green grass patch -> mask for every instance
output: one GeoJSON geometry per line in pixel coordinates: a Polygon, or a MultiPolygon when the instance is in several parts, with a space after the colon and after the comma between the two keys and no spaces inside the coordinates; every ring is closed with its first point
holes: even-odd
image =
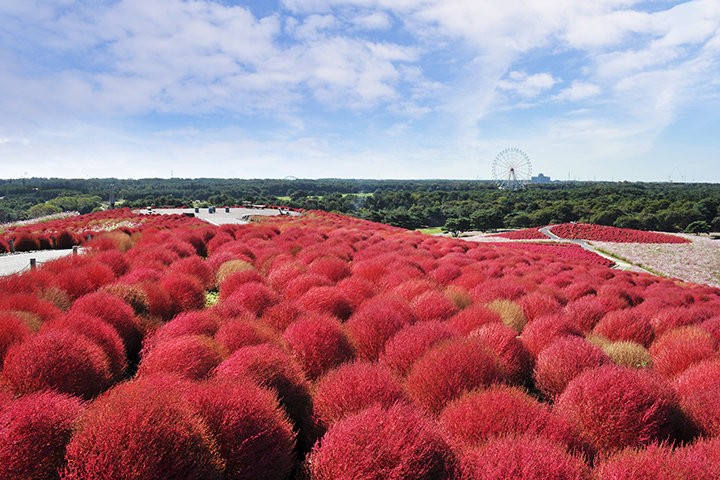
{"type": "Polygon", "coordinates": [[[424,228],[418,229],[416,230],[418,231],[425,234],[436,234],[443,233],[442,228],[443,227],[432,227],[428,228],[424,228]]]}

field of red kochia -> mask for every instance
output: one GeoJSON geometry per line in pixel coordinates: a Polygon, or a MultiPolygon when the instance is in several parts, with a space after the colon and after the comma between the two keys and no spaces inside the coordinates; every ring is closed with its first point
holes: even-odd
{"type": "Polygon", "coordinates": [[[257,224],[214,227],[186,217],[155,218],[130,229],[92,235],[85,254],[48,262],[36,271],[0,278],[0,479],[275,479],[340,480],[720,478],[720,289],[616,270],[589,259],[522,248],[436,237],[324,212],[309,211],[302,217],[271,218],[257,224]]]}

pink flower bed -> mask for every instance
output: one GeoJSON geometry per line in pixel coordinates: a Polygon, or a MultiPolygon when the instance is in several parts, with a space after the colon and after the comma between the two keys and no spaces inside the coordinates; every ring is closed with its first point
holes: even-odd
{"type": "Polygon", "coordinates": [[[561,256],[565,258],[590,262],[596,264],[607,266],[612,266],[614,262],[597,254],[584,249],[578,245],[572,244],[550,243],[515,242],[516,243],[506,242],[496,243],[498,246],[523,250],[528,252],[544,254],[552,254],[561,256]]]}
{"type": "Polygon", "coordinates": [[[623,243],[672,243],[678,244],[690,242],[686,239],[678,236],[655,232],[651,232],[598,225],[577,223],[559,224],[551,227],[551,232],[560,237],[568,239],[579,239],[623,243]]]}

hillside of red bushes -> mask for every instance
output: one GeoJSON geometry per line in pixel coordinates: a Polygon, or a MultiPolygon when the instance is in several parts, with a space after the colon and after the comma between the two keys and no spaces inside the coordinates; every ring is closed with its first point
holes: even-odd
{"type": "MultiPolygon", "coordinates": [[[[612,269],[582,255],[558,255],[541,248],[521,248],[431,236],[317,210],[247,225],[210,226],[188,217],[137,217],[126,211],[108,215],[134,222],[87,238],[84,226],[99,216],[73,217],[62,229],[85,238],[86,253],[48,262],[36,271],[0,278],[0,479],[304,479],[308,480],[493,479],[541,479],[720,478],[720,289],[612,269]]],[[[36,237],[50,233],[38,226],[28,231],[36,237]]]]}

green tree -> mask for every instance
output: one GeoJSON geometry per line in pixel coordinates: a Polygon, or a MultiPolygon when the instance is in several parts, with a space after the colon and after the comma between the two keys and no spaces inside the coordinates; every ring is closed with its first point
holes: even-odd
{"type": "Polygon", "coordinates": [[[707,221],[701,220],[696,220],[689,224],[685,229],[685,233],[707,233],[711,231],[711,225],[706,222],[707,221]]]}
{"type": "Polygon", "coordinates": [[[28,210],[28,214],[29,218],[36,218],[44,216],[62,212],[63,210],[59,207],[55,205],[48,203],[43,203],[35,205],[28,210]]]}
{"type": "Polygon", "coordinates": [[[445,224],[442,228],[442,231],[446,233],[451,233],[455,238],[462,232],[469,230],[470,226],[470,220],[467,218],[448,218],[445,224]]]}

